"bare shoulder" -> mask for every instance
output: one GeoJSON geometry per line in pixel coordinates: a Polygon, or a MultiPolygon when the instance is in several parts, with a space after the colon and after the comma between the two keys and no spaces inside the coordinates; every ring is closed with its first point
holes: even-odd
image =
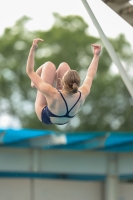
{"type": "Polygon", "coordinates": [[[83,99],[87,99],[85,98],[89,95],[90,91],[87,86],[88,85],[83,84],[85,85],[83,85],[80,87],[79,88],[80,93],[81,91],[82,97],[83,99]]]}

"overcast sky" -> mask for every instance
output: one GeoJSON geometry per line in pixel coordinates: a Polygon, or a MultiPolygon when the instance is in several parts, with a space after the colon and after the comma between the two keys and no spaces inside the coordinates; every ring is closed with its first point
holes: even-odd
{"type": "MultiPolygon", "coordinates": [[[[63,15],[76,14],[82,16],[87,23],[89,24],[90,28],[90,34],[97,36],[98,36],[97,30],[95,28],[86,10],[83,5],[81,0],[39,0],[35,1],[31,0],[25,0],[21,1],[13,0],[4,0],[1,2],[0,23],[0,33],[1,35],[5,27],[11,27],[15,22],[17,20],[24,15],[31,17],[32,19],[27,25],[30,30],[35,30],[40,29],[45,30],[50,28],[54,22],[54,20],[52,14],[53,12],[57,12],[63,15]]],[[[126,22],[121,18],[112,10],[108,7],[100,0],[88,0],[88,2],[103,30],[108,37],[114,37],[118,35],[120,33],[124,33],[128,41],[132,43],[133,33],[133,28],[126,22]]]]}

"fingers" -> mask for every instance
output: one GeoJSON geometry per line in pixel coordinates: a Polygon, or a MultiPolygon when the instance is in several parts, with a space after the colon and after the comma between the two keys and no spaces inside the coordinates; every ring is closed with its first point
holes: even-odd
{"type": "Polygon", "coordinates": [[[39,38],[37,38],[33,40],[33,44],[36,45],[37,45],[38,42],[43,42],[43,39],[39,38]]]}
{"type": "Polygon", "coordinates": [[[40,41],[43,42],[43,39],[39,38],[34,39],[35,43],[36,42],[40,41]]]}
{"type": "Polygon", "coordinates": [[[102,48],[101,47],[101,45],[93,44],[91,45],[94,47],[102,48]]]}
{"type": "Polygon", "coordinates": [[[94,55],[100,55],[101,51],[101,45],[93,44],[92,45],[94,49],[93,50],[94,55]]]}

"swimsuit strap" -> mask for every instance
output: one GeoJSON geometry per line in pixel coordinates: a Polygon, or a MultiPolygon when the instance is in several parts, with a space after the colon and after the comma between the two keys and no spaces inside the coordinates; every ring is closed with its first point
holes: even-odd
{"type": "Polygon", "coordinates": [[[81,93],[82,92],[78,91],[80,94],[78,100],[76,102],[68,112],[68,113],[73,109],[80,99],[81,95],[81,93]]]}
{"type": "Polygon", "coordinates": [[[68,106],[66,101],[62,93],[58,90],[58,91],[60,94],[65,103],[67,111],[68,114],[69,110],[68,112],[68,106]]]}
{"type": "Polygon", "coordinates": [[[74,104],[70,110],[68,110],[68,106],[66,101],[62,93],[58,90],[58,91],[62,97],[64,101],[66,106],[67,112],[66,114],[70,114],[68,113],[73,109],[80,99],[81,95],[81,93],[82,92],[78,91],[80,94],[78,99],[75,104],[74,104]]]}

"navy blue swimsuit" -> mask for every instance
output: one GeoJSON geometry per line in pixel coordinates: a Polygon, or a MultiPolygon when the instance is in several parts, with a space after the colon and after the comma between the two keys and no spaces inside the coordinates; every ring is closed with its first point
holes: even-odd
{"type": "MultiPolygon", "coordinates": [[[[58,89],[58,91],[60,94],[65,103],[67,111],[65,115],[61,116],[56,115],[51,112],[48,108],[48,106],[45,106],[42,111],[42,122],[46,124],[53,124],[50,119],[50,117],[59,117],[57,118],[61,117],[59,118],[63,117],[72,118],[76,115],[72,116],[69,116],[70,111],[73,109],[80,99],[81,95],[81,93],[82,92],[78,91],[80,94],[78,99],[75,104],[74,104],[70,110],[68,110],[68,106],[66,101],[64,97],[60,91],[58,89]]],[[[66,123],[60,124],[57,125],[62,125],[68,123],[67,121],[66,123]]]]}

